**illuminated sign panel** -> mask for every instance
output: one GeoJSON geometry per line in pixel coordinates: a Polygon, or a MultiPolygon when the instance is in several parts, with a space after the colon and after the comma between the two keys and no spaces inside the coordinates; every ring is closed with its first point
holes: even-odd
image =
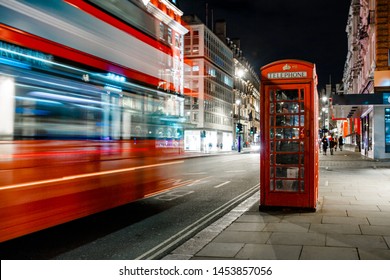
{"type": "Polygon", "coordinates": [[[383,93],[383,104],[390,104],[390,93],[383,93]]]}
{"type": "Polygon", "coordinates": [[[271,72],[267,74],[268,79],[285,79],[302,78],[307,78],[307,72],[305,71],[300,71],[298,72],[271,72]]]}
{"type": "Polygon", "coordinates": [[[390,108],[385,108],[385,151],[386,153],[390,153],[390,108]]]}

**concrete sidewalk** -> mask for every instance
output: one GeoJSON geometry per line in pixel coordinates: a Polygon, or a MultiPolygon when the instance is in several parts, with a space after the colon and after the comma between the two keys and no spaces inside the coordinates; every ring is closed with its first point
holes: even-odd
{"type": "Polygon", "coordinates": [[[210,260],[214,259],[289,260],[379,260],[390,260],[390,161],[379,162],[365,158],[358,153],[346,150],[336,151],[334,155],[320,156],[320,170],[319,199],[316,212],[309,213],[293,210],[259,212],[259,191],[219,220],[202,231],[169,254],[163,259],[195,259],[210,260]]]}

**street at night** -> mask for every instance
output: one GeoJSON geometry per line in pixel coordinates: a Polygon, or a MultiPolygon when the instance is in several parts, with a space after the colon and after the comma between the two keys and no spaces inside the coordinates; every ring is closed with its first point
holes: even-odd
{"type": "Polygon", "coordinates": [[[103,280],[129,277],[133,279],[248,280],[268,277],[274,279],[311,279],[315,274],[325,278],[378,278],[387,275],[381,262],[364,262],[390,260],[390,0],[264,0],[260,1],[244,0],[0,0],[0,238],[1,278],[5,280],[66,278],[103,280]],[[337,260],[361,261],[343,263],[337,260]],[[319,260],[308,265],[307,260],[319,260]],[[279,260],[300,261],[284,263],[279,260]]]}
{"type": "MultiPolygon", "coordinates": [[[[135,259],[158,246],[166,241],[171,240],[164,246],[166,253],[193,236],[197,232],[225,214],[240,202],[258,190],[259,186],[259,153],[249,153],[241,154],[216,155],[185,159],[182,163],[170,166],[161,166],[162,171],[168,175],[163,183],[170,185],[172,189],[157,195],[108,211],[6,242],[0,243],[0,255],[2,259],[135,259]]],[[[132,172],[128,172],[124,176],[133,176],[132,172]]],[[[157,172],[151,168],[148,172],[157,172]]]]}

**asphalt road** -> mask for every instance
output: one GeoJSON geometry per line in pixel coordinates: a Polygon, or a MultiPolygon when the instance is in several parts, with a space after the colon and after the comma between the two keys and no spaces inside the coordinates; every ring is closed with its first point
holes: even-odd
{"type": "Polygon", "coordinates": [[[0,259],[66,259],[75,260],[86,259],[90,260],[123,259],[159,259],[227,212],[259,188],[259,154],[230,154],[186,159],[180,164],[157,167],[147,172],[163,172],[168,175],[162,183],[172,186],[169,191],[94,215],[6,242],[0,244],[0,259]]]}

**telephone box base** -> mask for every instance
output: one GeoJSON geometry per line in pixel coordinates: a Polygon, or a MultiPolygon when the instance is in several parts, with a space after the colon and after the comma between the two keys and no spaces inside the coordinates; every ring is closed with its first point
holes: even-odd
{"type": "Polygon", "coordinates": [[[297,213],[316,212],[316,208],[308,207],[300,207],[282,206],[271,206],[259,205],[259,211],[262,212],[278,212],[297,213]]]}

